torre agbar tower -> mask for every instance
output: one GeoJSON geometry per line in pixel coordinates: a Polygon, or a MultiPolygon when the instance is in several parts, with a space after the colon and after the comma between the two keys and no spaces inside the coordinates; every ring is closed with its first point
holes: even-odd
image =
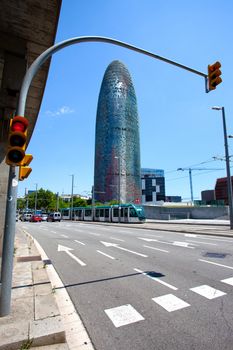
{"type": "Polygon", "coordinates": [[[95,202],[99,201],[103,203],[115,200],[121,203],[141,203],[141,188],[139,126],[136,96],[132,81],[128,70],[124,64],[119,61],[113,61],[107,68],[104,75],[99,95],[96,122],[94,182],[93,195],[95,202]]]}

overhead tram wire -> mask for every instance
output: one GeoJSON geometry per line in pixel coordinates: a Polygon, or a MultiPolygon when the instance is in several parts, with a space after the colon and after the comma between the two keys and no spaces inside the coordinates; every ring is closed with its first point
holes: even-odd
{"type": "MultiPolygon", "coordinates": [[[[217,171],[223,170],[225,169],[218,169],[214,170],[210,170],[206,172],[192,174],[192,176],[198,176],[206,174],[217,171]]],[[[166,179],[166,183],[168,181],[179,180],[184,178],[188,178],[190,176],[188,175],[180,177],[170,179],[166,179]]],[[[192,169],[192,170],[196,170],[194,169],[196,168],[192,169]]]]}
{"type": "MultiPolygon", "coordinates": [[[[190,166],[187,166],[187,168],[189,168],[200,165],[208,163],[215,161],[214,159],[209,159],[211,160],[207,160],[199,163],[194,164],[190,166]]],[[[172,172],[177,172],[177,169],[173,170],[165,171],[165,174],[174,173],[172,172]]]]}

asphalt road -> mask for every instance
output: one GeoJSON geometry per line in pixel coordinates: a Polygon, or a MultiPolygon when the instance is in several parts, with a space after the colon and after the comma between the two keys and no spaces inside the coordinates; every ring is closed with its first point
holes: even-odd
{"type": "Polygon", "coordinates": [[[130,227],[98,225],[94,223],[73,223],[69,222],[51,223],[18,223],[18,225],[37,239],[49,257],[63,282],[87,330],[95,348],[99,350],[211,350],[233,350],[233,238],[148,230],[130,227]]]}

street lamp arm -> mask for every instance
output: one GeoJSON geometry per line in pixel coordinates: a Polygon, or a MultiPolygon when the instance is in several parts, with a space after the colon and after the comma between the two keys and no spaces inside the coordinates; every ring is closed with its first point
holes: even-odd
{"type": "Polygon", "coordinates": [[[81,37],[77,37],[71,38],[56,44],[52,46],[43,52],[32,64],[28,70],[24,78],[21,89],[20,93],[18,106],[17,111],[17,115],[24,116],[27,94],[32,80],[39,69],[44,62],[54,54],[65,47],[75,44],[85,42],[102,42],[111,44],[123,47],[137,52],[165,62],[174,65],[178,67],[189,71],[193,73],[201,76],[207,79],[207,74],[201,72],[193,69],[189,67],[155,54],[146,50],[140,48],[118,40],[111,38],[99,36],[85,36],[81,37]]]}

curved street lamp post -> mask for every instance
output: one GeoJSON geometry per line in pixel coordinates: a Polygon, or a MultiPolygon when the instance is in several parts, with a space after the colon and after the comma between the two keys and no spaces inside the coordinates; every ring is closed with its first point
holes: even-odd
{"type": "MultiPolygon", "coordinates": [[[[2,258],[1,281],[0,316],[4,316],[10,314],[11,287],[12,283],[13,258],[14,250],[15,222],[18,176],[18,167],[10,166],[9,173],[5,221],[2,258]]],[[[208,92],[207,87],[208,74],[206,74],[153,53],[140,48],[121,41],[106,37],[96,36],[85,36],[83,37],[75,37],[56,44],[46,50],[35,60],[27,71],[22,84],[20,92],[16,115],[20,116],[24,116],[27,96],[30,85],[32,80],[43,63],[55,53],[64,48],[71,45],[83,42],[102,42],[123,47],[128,49],[151,57],[155,59],[160,60],[203,77],[205,81],[206,92],[208,92]]]]}

